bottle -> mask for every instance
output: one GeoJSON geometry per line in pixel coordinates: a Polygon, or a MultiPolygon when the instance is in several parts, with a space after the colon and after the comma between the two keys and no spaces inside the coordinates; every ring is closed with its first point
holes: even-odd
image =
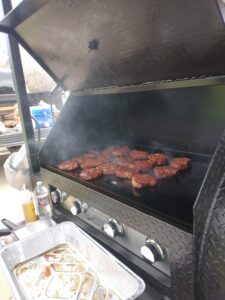
{"type": "Polygon", "coordinates": [[[24,214],[25,222],[28,223],[32,222],[37,220],[37,216],[35,210],[33,195],[30,191],[25,188],[25,186],[24,184],[21,196],[23,212],[24,214]]]}
{"type": "Polygon", "coordinates": [[[46,216],[52,217],[52,209],[49,194],[48,188],[43,185],[42,181],[38,181],[36,185],[35,192],[34,190],[36,201],[37,209],[39,218],[46,216]]]}

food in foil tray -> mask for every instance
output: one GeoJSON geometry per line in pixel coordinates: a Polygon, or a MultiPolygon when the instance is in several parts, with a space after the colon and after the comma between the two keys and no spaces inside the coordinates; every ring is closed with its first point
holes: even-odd
{"type": "Polygon", "coordinates": [[[112,290],[110,290],[104,282],[104,278],[99,278],[95,271],[91,269],[87,262],[83,260],[81,256],[76,253],[72,246],[68,245],[61,245],[61,246],[28,261],[18,265],[14,270],[14,273],[18,281],[28,298],[33,300],[58,299],[97,300],[121,300],[112,290]]]}

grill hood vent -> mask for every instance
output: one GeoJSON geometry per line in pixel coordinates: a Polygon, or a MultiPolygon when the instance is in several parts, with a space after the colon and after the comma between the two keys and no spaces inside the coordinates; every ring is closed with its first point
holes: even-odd
{"type": "Polygon", "coordinates": [[[113,0],[65,0],[39,1],[29,0],[22,3],[14,10],[14,14],[9,15],[2,21],[1,25],[13,27],[18,37],[38,59],[44,63],[48,68],[64,85],[67,89],[75,91],[98,88],[138,85],[142,83],[207,77],[225,75],[225,30],[223,20],[218,3],[212,0],[192,0],[186,1],[174,0],[170,1],[166,0],[113,0]],[[21,14],[22,8],[25,9],[28,4],[30,13],[21,14]]]}

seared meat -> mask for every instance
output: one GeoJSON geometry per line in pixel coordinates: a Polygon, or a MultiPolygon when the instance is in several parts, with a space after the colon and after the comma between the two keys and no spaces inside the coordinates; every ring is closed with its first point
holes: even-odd
{"type": "Polygon", "coordinates": [[[90,151],[89,152],[84,154],[84,157],[89,158],[93,158],[97,157],[100,153],[99,151],[92,150],[90,151]]]}
{"type": "Polygon", "coordinates": [[[120,178],[129,179],[131,179],[137,172],[138,174],[138,170],[137,170],[133,168],[124,167],[120,167],[116,172],[116,176],[120,178]]]}
{"type": "Polygon", "coordinates": [[[161,153],[157,153],[149,155],[149,160],[151,160],[152,161],[154,165],[162,165],[167,163],[168,159],[169,158],[165,155],[161,153]]]}
{"type": "Polygon", "coordinates": [[[81,163],[81,168],[85,169],[87,168],[91,168],[99,166],[101,164],[98,159],[88,158],[90,159],[86,158],[88,159],[83,159],[81,163]]]}
{"type": "Polygon", "coordinates": [[[178,170],[184,170],[190,167],[192,162],[190,158],[175,158],[171,161],[170,166],[178,170]]]}
{"type": "Polygon", "coordinates": [[[111,175],[116,174],[116,172],[120,167],[117,165],[113,163],[109,163],[101,165],[102,171],[103,169],[103,174],[106,175],[111,175]]]}
{"type": "Polygon", "coordinates": [[[155,176],[150,176],[149,179],[149,186],[152,187],[156,186],[158,182],[157,178],[153,177],[155,176]]]}
{"type": "Polygon", "coordinates": [[[148,186],[149,184],[149,175],[145,174],[137,174],[133,176],[131,182],[133,187],[136,188],[143,188],[148,186]]]}
{"type": "Polygon", "coordinates": [[[82,172],[80,174],[80,178],[84,180],[91,180],[95,179],[103,174],[102,169],[99,167],[95,167],[97,168],[90,168],[82,170],[82,172]]]}
{"type": "Polygon", "coordinates": [[[72,158],[72,160],[77,161],[80,165],[84,160],[89,159],[95,159],[100,153],[100,152],[92,150],[92,151],[89,152],[81,155],[80,156],[76,156],[72,158]]]}
{"type": "Polygon", "coordinates": [[[94,158],[86,158],[82,160],[80,165],[83,169],[95,167],[99,166],[109,161],[107,160],[109,159],[107,159],[100,154],[100,155],[94,158]]]}
{"type": "Polygon", "coordinates": [[[153,176],[152,176],[145,174],[137,174],[132,177],[132,187],[140,189],[149,186],[153,187],[153,186],[157,185],[157,179],[153,176]]]}
{"type": "Polygon", "coordinates": [[[129,157],[119,157],[115,159],[114,160],[113,162],[118,165],[121,166],[128,167],[131,163],[132,165],[133,159],[129,157]]]}
{"type": "Polygon", "coordinates": [[[175,169],[169,166],[161,166],[159,167],[155,167],[154,170],[155,174],[157,178],[166,178],[174,176],[178,174],[178,170],[175,169]]]}
{"type": "Polygon", "coordinates": [[[145,159],[147,160],[149,155],[148,154],[148,153],[143,151],[137,150],[131,150],[129,153],[129,154],[133,160],[145,160],[145,159]]]}
{"type": "Polygon", "coordinates": [[[107,160],[110,161],[112,157],[112,151],[108,149],[106,149],[102,151],[101,154],[102,157],[107,160]]]}
{"type": "Polygon", "coordinates": [[[130,151],[129,147],[125,146],[118,146],[117,148],[112,151],[112,155],[115,156],[120,156],[118,157],[122,156],[126,156],[129,152],[130,151]]]}
{"type": "Polygon", "coordinates": [[[59,164],[58,167],[61,170],[70,170],[77,169],[79,166],[78,162],[73,160],[69,160],[65,161],[59,164]]]}
{"type": "Polygon", "coordinates": [[[80,165],[84,159],[84,156],[82,155],[78,156],[76,156],[72,158],[72,160],[78,162],[80,165]]]}
{"type": "MultiPolygon", "coordinates": [[[[134,167],[140,171],[148,169],[152,169],[154,167],[154,163],[150,160],[144,160],[140,161],[138,160],[136,161],[135,161],[132,163],[133,167],[134,167]]],[[[131,165],[127,166],[130,167],[130,166],[131,165]]]]}

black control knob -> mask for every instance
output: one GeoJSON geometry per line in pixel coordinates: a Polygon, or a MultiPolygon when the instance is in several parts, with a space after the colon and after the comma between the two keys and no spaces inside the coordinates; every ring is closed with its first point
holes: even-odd
{"type": "Polygon", "coordinates": [[[166,253],[165,249],[156,242],[154,240],[148,239],[146,241],[146,245],[142,246],[141,249],[141,254],[143,258],[152,264],[156,263],[154,262],[162,261],[166,259],[166,253]]]}
{"type": "Polygon", "coordinates": [[[60,189],[57,189],[51,192],[51,199],[53,204],[57,204],[61,202],[65,201],[66,197],[67,199],[67,195],[66,193],[61,191],[60,189]]]}
{"type": "Polygon", "coordinates": [[[61,202],[61,194],[60,190],[57,189],[57,190],[51,192],[51,199],[53,203],[53,204],[57,204],[61,202]]]}
{"type": "Polygon", "coordinates": [[[122,236],[124,235],[124,231],[123,224],[114,219],[109,219],[109,221],[103,225],[103,230],[109,237],[113,238],[117,236],[122,236]]]}

